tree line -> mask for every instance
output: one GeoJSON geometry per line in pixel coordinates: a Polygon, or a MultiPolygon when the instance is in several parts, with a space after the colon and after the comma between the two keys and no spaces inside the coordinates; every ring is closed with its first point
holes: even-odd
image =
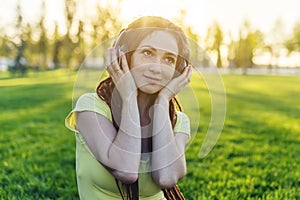
{"type": "Polygon", "coordinates": [[[22,65],[22,59],[26,59],[27,66],[34,68],[38,68],[42,69],[66,67],[72,69],[77,69],[89,52],[102,41],[104,41],[118,34],[118,32],[121,28],[121,21],[117,18],[120,8],[117,6],[109,4],[96,4],[89,12],[94,8],[94,16],[90,17],[77,15],[78,9],[84,1],[68,0],[64,0],[64,18],[66,31],[62,34],[59,30],[59,22],[55,21],[54,24],[54,31],[50,33],[47,26],[45,13],[46,9],[46,5],[45,1],[42,1],[39,20],[35,23],[26,21],[24,19],[19,1],[16,7],[16,19],[12,26],[14,33],[10,35],[6,33],[4,28],[0,28],[0,57],[5,57],[14,59],[16,66],[22,65]]]}
{"type": "MultiPolygon", "coordinates": [[[[19,1],[16,7],[16,19],[12,26],[14,33],[10,34],[5,31],[4,27],[0,27],[0,57],[5,57],[14,59],[15,67],[23,66],[23,60],[26,59],[26,65],[35,68],[45,69],[65,67],[71,69],[77,69],[92,49],[102,42],[117,35],[122,27],[122,22],[118,15],[121,9],[119,5],[120,0],[115,5],[106,0],[105,4],[98,3],[88,11],[94,13],[93,16],[78,15],[79,8],[84,2],[84,0],[64,0],[64,13],[63,13],[66,31],[62,34],[59,30],[59,25],[57,21],[54,22],[54,30],[50,33],[47,26],[45,13],[46,9],[46,2],[42,1],[39,15],[37,22],[26,22],[22,13],[22,8],[19,1]]],[[[226,50],[227,54],[225,59],[230,67],[246,69],[254,65],[253,59],[258,49],[269,52],[274,57],[279,56],[276,52],[279,47],[283,47],[289,52],[300,52],[300,21],[295,24],[292,33],[288,38],[270,43],[265,42],[268,36],[257,29],[253,29],[249,21],[245,20],[241,26],[239,32],[239,37],[234,39],[229,34],[224,32],[218,22],[213,22],[207,31],[206,35],[202,37],[196,34],[192,28],[185,23],[186,12],[182,9],[174,20],[183,26],[187,34],[195,43],[191,45],[192,51],[192,58],[202,62],[202,66],[207,66],[208,61],[207,55],[211,53],[215,55],[216,59],[215,62],[217,67],[224,67],[224,55],[222,55],[222,48],[226,50]],[[199,51],[199,43],[203,46],[203,50],[199,51]]],[[[283,29],[278,22],[274,29],[279,32],[283,29]]]]}

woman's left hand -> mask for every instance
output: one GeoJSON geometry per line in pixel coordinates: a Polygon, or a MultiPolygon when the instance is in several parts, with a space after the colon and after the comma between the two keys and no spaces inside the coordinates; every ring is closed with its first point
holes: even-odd
{"type": "Polygon", "coordinates": [[[184,71],[182,74],[175,78],[170,81],[159,93],[158,98],[164,98],[168,100],[168,101],[170,100],[179,92],[190,82],[190,78],[192,73],[192,67],[193,66],[189,65],[184,69],[184,71]]]}

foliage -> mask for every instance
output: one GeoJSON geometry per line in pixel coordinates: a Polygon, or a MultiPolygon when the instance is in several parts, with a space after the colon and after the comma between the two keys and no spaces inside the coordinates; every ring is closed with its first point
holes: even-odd
{"type": "Polygon", "coordinates": [[[208,30],[206,38],[207,48],[207,50],[212,50],[217,52],[217,62],[216,64],[218,68],[222,67],[221,55],[221,51],[220,49],[223,42],[223,32],[218,22],[214,22],[208,30]]]}
{"type": "Polygon", "coordinates": [[[174,22],[178,24],[183,30],[185,33],[188,39],[190,50],[190,57],[189,62],[195,66],[201,66],[201,63],[199,63],[200,60],[200,62],[204,60],[204,53],[203,49],[200,49],[199,46],[199,35],[196,34],[193,28],[189,25],[188,24],[186,18],[186,11],[183,9],[182,8],[179,12],[178,16],[174,18],[174,22]]]}
{"type": "MultiPolygon", "coordinates": [[[[122,27],[122,22],[119,16],[121,10],[119,3],[123,0],[111,1],[93,1],[94,4],[87,10],[80,11],[80,7],[90,1],[78,0],[64,0],[65,6],[62,20],[49,22],[45,11],[47,10],[45,1],[42,0],[40,9],[41,15],[36,17],[36,22],[28,22],[24,19],[22,8],[18,0],[15,11],[14,22],[8,25],[10,27],[0,27],[0,57],[7,57],[13,59],[18,63],[21,57],[25,57],[27,61],[27,67],[52,68],[66,67],[70,69],[78,69],[80,65],[85,64],[84,60],[96,46],[102,43],[105,50],[108,45],[107,40],[116,36],[122,27]],[[55,24],[52,30],[47,24],[55,24]],[[6,32],[6,30],[10,30],[13,34],[6,32]]],[[[284,37],[283,32],[282,23],[279,18],[274,27],[281,29],[266,37],[260,30],[253,30],[250,26],[250,22],[246,20],[240,27],[241,34],[237,40],[225,41],[228,35],[222,30],[221,25],[217,22],[213,22],[208,29],[203,46],[210,52],[217,54],[216,65],[221,68],[226,55],[221,55],[221,46],[224,53],[223,48],[227,44],[227,49],[230,54],[227,58],[231,67],[243,68],[246,74],[247,68],[253,66],[254,51],[264,45],[272,36],[278,37],[284,37]]],[[[268,51],[275,60],[280,56],[279,51],[285,48],[290,52],[300,51],[300,22],[294,24],[294,30],[289,38],[273,41],[260,50],[264,52],[268,51]]],[[[192,48],[191,60],[195,62],[199,61],[202,63],[193,63],[199,66],[209,66],[209,61],[205,52],[197,46],[201,36],[194,33],[193,28],[186,23],[186,10],[180,9],[178,16],[174,19],[185,29],[188,36],[192,40],[191,50],[192,48]]]]}
{"type": "Polygon", "coordinates": [[[37,17],[37,22],[26,22],[20,5],[20,1],[18,1],[16,9],[16,22],[9,27],[14,30],[16,34],[10,35],[1,29],[0,37],[1,57],[4,56],[15,59],[18,63],[21,57],[26,57],[27,65],[31,67],[38,67],[43,69],[52,68],[57,68],[64,66],[70,69],[77,69],[81,64],[85,58],[96,45],[116,35],[121,28],[121,23],[118,17],[119,9],[119,4],[115,4],[113,5],[108,2],[106,5],[100,5],[100,2],[94,2],[94,6],[82,16],[79,15],[79,7],[87,1],[65,0],[65,8],[64,12],[65,18],[61,21],[66,23],[66,32],[63,33],[59,32],[58,23],[54,21],[55,27],[53,33],[49,31],[46,22],[46,6],[45,1],[42,1],[41,6],[41,15],[37,17]],[[97,13],[91,17],[90,13],[97,13]]]}
{"type": "MultiPolygon", "coordinates": [[[[300,198],[300,125],[300,109],[299,102],[300,78],[295,76],[249,76],[223,75],[227,96],[227,115],[223,132],[219,140],[211,153],[203,159],[199,159],[198,153],[210,120],[210,97],[207,93],[207,88],[204,81],[199,80],[199,74],[193,74],[191,82],[193,88],[200,101],[201,119],[197,136],[187,150],[186,155],[188,169],[187,176],[178,183],[187,199],[210,199],[224,199],[233,200],[237,199],[274,200],[295,200],[300,198]]],[[[29,72],[26,77],[12,79],[7,73],[0,73],[0,100],[1,110],[0,123],[2,130],[0,137],[1,164],[0,181],[0,199],[78,199],[75,175],[75,141],[73,133],[64,127],[64,119],[71,109],[73,80],[77,77],[70,71],[55,70],[46,72],[29,72]]],[[[183,105],[188,111],[187,107],[192,105],[183,105]]]]}
{"type": "Polygon", "coordinates": [[[0,55],[4,57],[11,58],[12,58],[11,55],[14,55],[16,51],[14,44],[9,40],[8,36],[4,35],[5,36],[0,36],[0,55]]]}
{"type": "Polygon", "coordinates": [[[255,49],[263,46],[264,42],[264,36],[262,32],[258,30],[252,30],[251,26],[249,21],[245,20],[242,27],[241,26],[239,40],[231,43],[229,46],[230,50],[229,51],[234,53],[232,60],[234,63],[235,67],[242,68],[244,69],[244,73],[246,73],[247,69],[248,68],[252,67],[254,63],[253,62],[254,53],[255,49]]]}
{"type": "Polygon", "coordinates": [[[297,51],[299,52],[300,50],[300,21],[299,21],[295,23],[292,36],[290,37],[292,38],[287,39],[285,42],[285,47],[290,51],[288,52],[297,51]]]}

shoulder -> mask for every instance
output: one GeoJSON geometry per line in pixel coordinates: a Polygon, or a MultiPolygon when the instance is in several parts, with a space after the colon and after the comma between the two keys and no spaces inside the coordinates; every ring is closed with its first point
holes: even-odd
{"type": "Polygon", "coordinates": [[[78,98],[78,99],[75,106],[74,111],[93,111],[102,115],[103,115],[108,118],[111,119],[111,111],[109,107],[106,102],[102,99],[95,93],[86,93],[82,95],[78,98]]]}
{"type": "Polygon", "coordinates": [[[76,131],[75,126],[76,128],[76,112],[91,111],[102,115],[111,121],[112,121],[112,118],[110,109],[106,102],[100,98],[98,96],[96,93],[85,93],[79,97],[74,108],[73,109],[68,115],[65,120],[65,126],[71,130],[76,131]]]}
{"type": "Polygon", "coordinates": [[[180,111],[176,111],[177,116],[177,120],[174,128],[174,132],[180,132],[185,133],[189,135],[190,133],[190,121],[188,116],[184,113],[180,111]]]}
{"type": "Polygon", "coordinates": [[[107,107],[109,107],[103,99],[99,98],[99,96],[95,93],[86,93],[82,95],[81,95],[78,99],[76,103],[76,107],[81,106],[97,106],[101,105],[107,107]]]}
{"type": "Polygon", "coordinates": [[[93,103],[93,102],[97,103],[100,102],[98,103],[104,102],[105,104],[105,101],[98,97],[99,96],[95,93],[86,93],[82,95],[81,95],[78,99],[76,103],[76,105],[88,102],[89,103],[93,103]]]}
{"type": "Polygon", "coordinates": [[[177,117],[177,122],[179,119],[179,122],[189,122],[190,121],[188,116],[183,112],[180,111],[176,111],[177,117]]]}

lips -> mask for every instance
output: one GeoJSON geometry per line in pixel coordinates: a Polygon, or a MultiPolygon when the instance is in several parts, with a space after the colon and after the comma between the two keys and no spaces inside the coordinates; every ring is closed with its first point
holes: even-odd
{"type": "Polygon", "coordinates": [[[156,77],[144,74],[144,78],[145,77],[150,80],[155,81],[161,81],[161,79],[156,77]]]}

